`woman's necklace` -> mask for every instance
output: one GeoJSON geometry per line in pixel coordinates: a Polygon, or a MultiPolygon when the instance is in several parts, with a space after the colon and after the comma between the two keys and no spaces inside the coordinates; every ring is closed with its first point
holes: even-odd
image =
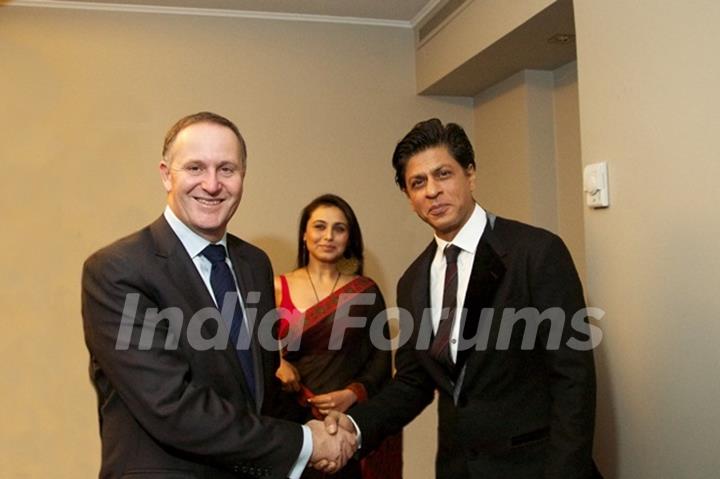
{"type": "MultiPolygon", "coordinates": [[[[320,301],[318,294],[310,273],[308,268],[306,267],[305,269],[316,299],[317,303],[321,302],[320,301]]],[[[338,273],[334,283],[331,290],[329,294],[331,294],[334,292],[339,280],[341,274],[338,270],[338,273]]]]}

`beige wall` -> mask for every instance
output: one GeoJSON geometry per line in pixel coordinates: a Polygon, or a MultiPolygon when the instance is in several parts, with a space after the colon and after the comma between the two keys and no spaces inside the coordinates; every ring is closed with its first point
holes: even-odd
{"type": "MultiPolygon", "coordinates": [[[[87,353],[83,344],[79,306],[79,282],[82,260],[93,250],[143,226],[160,214],[165,200],[156,170],[164,130],[181,115],[203,109],[218,111],[237,121],[249,144],[249,166],[244,200],[230,230],[268,249],[277,271],[292,268],[297,217],[301,206],[321,192],[338,192],[354,205],[367,240],[368,273],[380,283],[391,305],[394,301],[394,285],[399,274],[430,238],[430,233],[417,219],[393,183],[389,158],[396,141],[417,121],[434,116],[472,126],[472,100],[416,97],[415,92],[414,47],[411,30],[347,25],[0,7],[0,160],[7,179],[0,191],[3,211],[1,302],[4,308],[1,389],[0,477],[90,478],[97,473],[99,454],[95,398],[87,376],[87,353]]],[[[426,440],[435,435],[431,419],[413,425],[407,435],[406,477],[432,477],[434,446],[426,440]]]]}
{"type": "Polygon", "coordinates": [[[474,132],[478,171],[476,198],[483,206],[497,214],[533,224],[560,234],[570,249],[582,278],[584,271],[584,244],[581,175],[577,98],[577,83],[576,66],[574,62],[552,72],[525,70],[475,96],[474,115],[474,132]]]}
{"type": "Polygon", "coordinates": [[[514,0],[510,2],[503,0],[472,0],[447,22],[440,30],[418,49],[416,54],[417,68],[417,91],[423,91],[471,58],[517,28],[536,14],[552,4],[555,0],[514,0]]]}
{"type": "Polygon", "coordinates": [[[588,293],[591,303],[608,311],[602,322],[605,337],[598,352],[600,384],[598,427],[598,458],[608,477],[638,479],[659,477],[705,479],[718,477],[718,436],[720,392],[719,366],[720,255],[717,238],[720,234],[717,193],[720,170],[717,142],[720,120],[720,56],[716,53],[720,38],[720,2],[713,0],[675,1],[576,0],[580,115],[583,163],[608,161],[610,181],[610,209],[585,212],[588,293]]]}
{"type": "Polygon", "coordinates": [[[553,97],[555,162],[558,234],[562,237],[571,252],[581,278],[585,280],[585,248],[584,217],[584,194],[582,188],[582,169],[578,99],[577,64],[573,62],[554,70],[553,75],[554,84],[553,97]]]}
{"type": "Polygon", "coordinates": [[[527,112],[528,95],[525,78],[525,72],[521,72],[478,95],[475,99],[474,112],[474,131],[477,168],[478,168],[476,198],[485,208],[499,215],[514,218],[523,221],[532,222],[534,217],[533,205],[531,199],[531,179],[530,171],[528,129],[530,125],[527,112]]]}

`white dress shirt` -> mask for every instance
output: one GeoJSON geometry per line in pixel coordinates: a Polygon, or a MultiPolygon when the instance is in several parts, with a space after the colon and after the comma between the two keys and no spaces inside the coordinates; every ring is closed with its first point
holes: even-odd
{"type": "MultiPolygon", "coordinates": [[[[456,318],[461,314],[478,243],[487,223],[487,213],[477,203],[471,216],[452,241],[448,242],[436,236],[435,240],[438,246],[435,256],[431,262],[430,283],[431,318],[434,332],[436,333],[439,325],[442,307],[443,288],[446,265],[444,249],[448,244],[453,244],[459,247],[461,251],[458,256],[458,284],[456,318]]],[[[452,361],[457,361],[457,346],[459,334],[460,322],[455,320],[451,332],[450,349],[452,361]]],[[[361,431],[353,418],[348,416],[355,428],[358,438],[358,445],[361,446],[361,431]]]]}
{"type": "MultiPolygon", "coordinates": [[[[201,253],[211,242],[194,232],[176,216],[169,206],[165,206],[164,217],[173,231],[176,235],[189,255],[207,288],[210,295],[217,306],[210,280],[212,265],[210,261],[201,253]]],[[[288,479],[298,479],[307,465],[312,455],[312,435],[308,426],[302,425],[303,435],[303,444],[299,456],[288,475],[288,479]]],[[[227,236],[225,233],[220,241],[214,244],[222,245],[226,251],[226,262],[232,273],[237,288],[238,283],[227,248],[227,236]]],[[[243,312],[243,318],[246,318],[245,309],[241,294],[238,290],[238,299],[243,312]]]]}
{"type": "Polygon", "coordinates": [[[443,299],[443,293],[446,264],[444,250],[447,245],[452,244],[460,248],[457,262],[458,270],[457,307],[455,311],[455,318],[446,318],[454,321],[450,336],[450,352],[452,360],[456,363],[460,323],[459,318],[462,312],[476,250],[478,243],[487,223],[487,213],[476,203],[473,212],[470,217],[450,243],[436,236],[437,250],[430,267],[430,294],[431,316],[433,330],[436,334],[440,322],[443,299]]]}

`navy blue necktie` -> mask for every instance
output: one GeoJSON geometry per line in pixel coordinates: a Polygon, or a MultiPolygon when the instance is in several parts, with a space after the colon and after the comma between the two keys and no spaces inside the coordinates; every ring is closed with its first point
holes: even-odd
{"type": "Polygon", "coordinates": [[[454,367],[449,345],[454,320],[457,307],[458,277],[458,270],[457,261],[461,248],[451,244],[445,247],[444,253],[446,260],[446,268],[443,295],[442,309],[447,311],[447,317],[441,319],[437,331],[430,348],[430,355],[448,369],[448,371],[452,371],[454,367]]]}
{"type": "Polygon", "coordinates": [[[219,310],[222,311],[224,302],[228,293],[236,295],[236,302],[230,326],[229,342],[236,350],[236,354],[244,374],[249,389],[254,398],[256,394],[254,369],[248,329],[245,323],[243,313],[237,293],[238,289],[231,271],[226,262],[226,249],[221,245],[210,244],[200,253],[211,262],[212,266],[210,277],[210,281],[214,296],[219,310]]]}

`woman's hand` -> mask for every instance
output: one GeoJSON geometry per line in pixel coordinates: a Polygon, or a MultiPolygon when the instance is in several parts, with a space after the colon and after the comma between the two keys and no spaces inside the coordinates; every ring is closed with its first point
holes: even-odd
{"type": "Polygon", "coordinates": [[[342,389],[323,394],[317,395],[307,401],[317,408],[322,415],[327,415],[332,409],[343,413],[349,409],[357,400],[357,397],[355,393],[349,389],[342,389]]]}
{"type": "Polygon", "coordinates": [[[290,392],[296,392],[300,390],[300,375],[296,368],[289,362],[281,358],[280,366],[277,370],[275,375],[281,382],[283,391],[290,392]]]}

